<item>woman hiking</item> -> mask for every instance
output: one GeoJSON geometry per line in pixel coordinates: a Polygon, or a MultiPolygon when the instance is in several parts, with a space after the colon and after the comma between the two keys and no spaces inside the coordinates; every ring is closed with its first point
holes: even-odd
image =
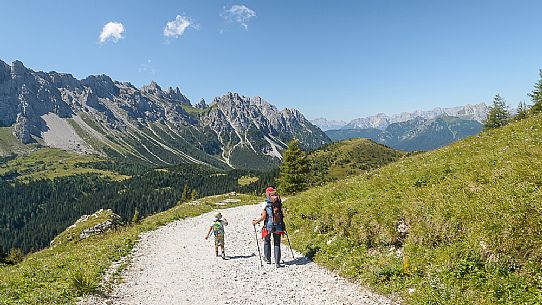
{"type": "Polygon", "coordinates": [[[264,260],[267,264],[271,264],[271,237],[273,237],[274,253],[275,264],[277,268],[283,266],[281,263],[281,237],[284,233],[285,228],[284,227],[282,205],[281,200],[275,189],[269,186],[266,190],[266,199],[262,206],[260,218],[256,219],[253,219],[252,224],[255,225],[263,221],[264,225],[262,229],[262,237],[264,240],[264,260]]]}

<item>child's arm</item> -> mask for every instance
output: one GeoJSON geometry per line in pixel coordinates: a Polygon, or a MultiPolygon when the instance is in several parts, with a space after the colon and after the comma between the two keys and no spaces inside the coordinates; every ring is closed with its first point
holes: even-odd
{"type": "Polygon", "coordinates": [[[228,221],[224,218],[223,221],[223,223],[226,227],[228,225],[228,221]]]}
{"type": "Polygon", "coordinates": [[[204,238],[206,241],[208,239],[212,229],[212,226],[210,226],[204,238]]]}

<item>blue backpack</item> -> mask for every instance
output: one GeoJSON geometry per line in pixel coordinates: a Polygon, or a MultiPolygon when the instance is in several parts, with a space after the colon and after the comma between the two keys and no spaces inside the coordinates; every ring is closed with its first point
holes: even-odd
{"type": "Polygon", "coordinates": [[[282,207],[282,203],[279,197],[275,202],[272,202],[268,199],[266,199],[266,203],[267,203],[265,208],[267,216],[264,224],[266,228],[269,232],[276,233],[280,233],[284,232],[285,228],[283,220],[284,217],[282,207]]]}

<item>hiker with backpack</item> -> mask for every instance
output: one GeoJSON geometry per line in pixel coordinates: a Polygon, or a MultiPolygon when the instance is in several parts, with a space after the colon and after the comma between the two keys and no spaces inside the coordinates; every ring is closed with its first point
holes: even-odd
{"type": "Polygon", "coordinates": [[[267,264],[271,264],[271,237],[273,237],[274,253],[275,263],[276,267],[283,267],[280,262],[281,256],[281,236],[285,233],[285,228],[283,220],[284,214],[283,216],[282,203],[280,197],[274,188],[268,187],[266,190],[266,199],[262,206],[260,218],[256,219],[253,219],[252,224],[255,225],[263,221],[264,225],[262,229],[262,237],[264,240],[264,260],[267,264]]]}
{"type": "Polygon", "coordinates": [[[217,257],[219,256],[218,247],[221,246],[221,253],[222,259],[226,259],[225,255],[224,244],[224,236],[225,232],[224,227],[228,225],[226,218],[222,219],[222,215],[219,211],[214,217],[214,219],[207,232],[205,236],[205,241],[209,238],[211,234],[215,236],[215,253],[217,257]]]}

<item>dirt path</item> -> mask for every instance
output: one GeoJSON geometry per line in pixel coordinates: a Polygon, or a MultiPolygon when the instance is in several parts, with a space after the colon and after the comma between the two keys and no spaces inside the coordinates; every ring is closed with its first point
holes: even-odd
{"type": "Polygon", "coordinates": [[[203,239],[207,228],[212,223],[212,212],[194,218],[173,222],[155,231],[142,235],[141,241],[134,250],[131,264],[123,273],[124,282],[115,287],[108,299],[89,298],[78,303],[82,305],[99,304],[290,304],[392,304],[389,300],[341,278],[295,253],[297,259],[293,260],[289,248],[283,245],[282,254],[286,267],[277,269],[272,265],[265,265],[261,268],[251,219],[259,214],[259,206],[253,205],[226,209],[221,211],[230,224],[226,228],[226,250],[227,260],[215,257],[213,241],[203,239]]]}

